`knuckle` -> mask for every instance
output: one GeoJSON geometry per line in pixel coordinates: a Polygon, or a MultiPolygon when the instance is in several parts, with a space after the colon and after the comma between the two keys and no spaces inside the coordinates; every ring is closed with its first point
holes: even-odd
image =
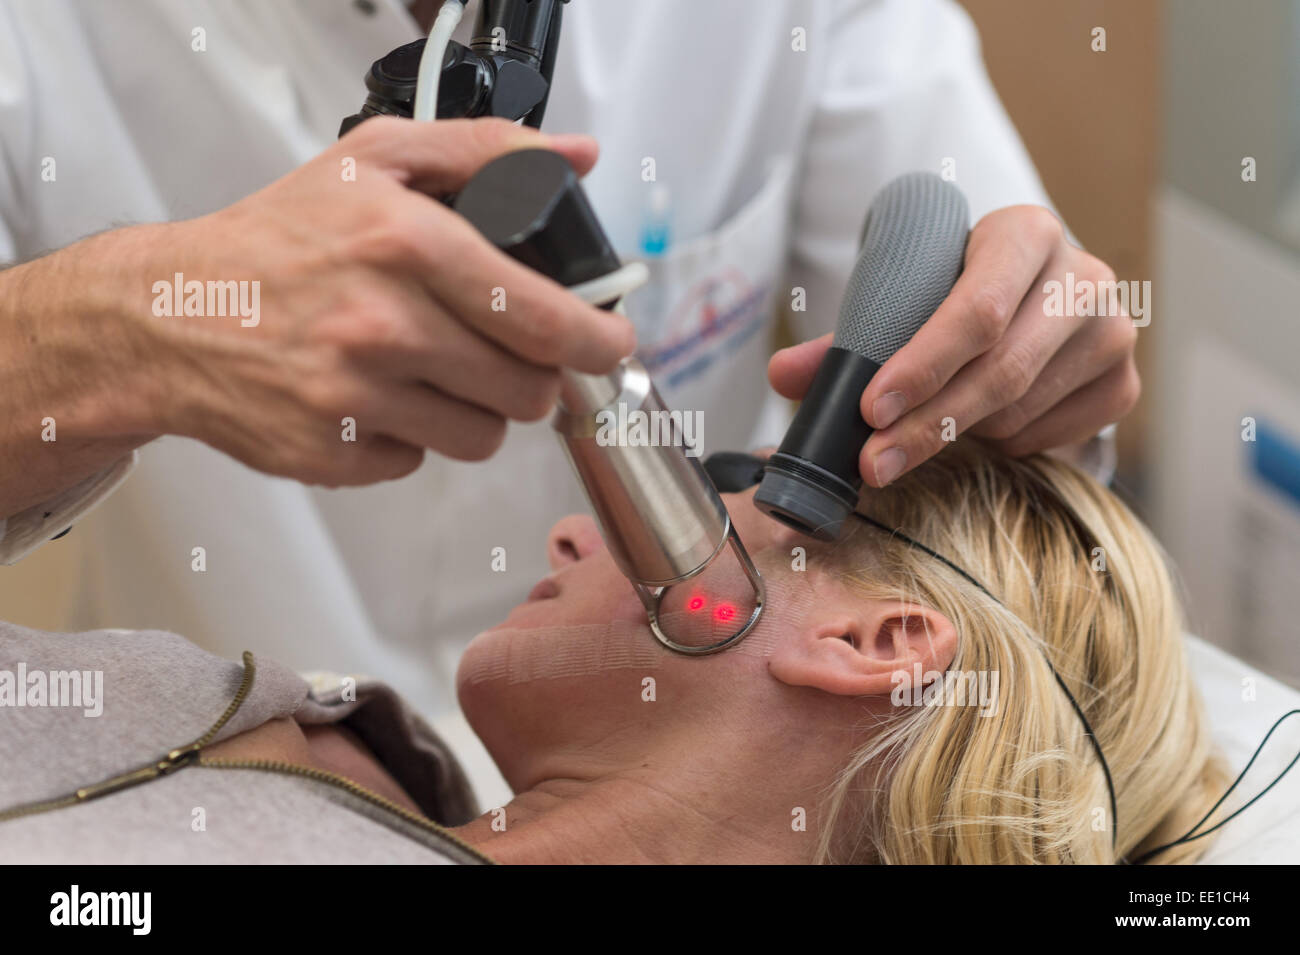
{"type": "Polygon", "coordinates": [[[497,148],[519,137],[519,127],[514,123],[501,117],[483,117],[474,120],[468,124],[472,135],[478,144],[488,149],[497,148]]]}
{"type": "Polygon", "coordinates": [[[392,480],[404,477],[415,471],[423,463],[424,450],[405,443],[389,442],[384,449],[382,464],[379,475],[381,479],[392,480]]]}
{"type": "Polygon", "coordinates": [[[515,392],[516,407],[511,417],[524,422],[531,422],[540,420],[547,416],[555,406],[561,390],[561,381],[559,373],[555,371],[540,371],[531,376],[530,380],[520,385],[515,392]]]}
{"type": "Polygon", "coordinates": [[[1120,415],[1126,414],[1136,406],[1142,394],[1142,384],[1140,374],[1134,361],[1130,360],[1125,362],[1116,398],[1120,415]]]}
{"type": "Polygon", "coordinates": [[[1109,321],[1108,335],[1111,352],[1117,356],[1122,355],[1130,355],[1135,351],[1138,337],[1138,329],[1127,315],[1118,315],[1109,321]]]}
{"type": "Polygon", "coordinates": [[[937,413],[931,420],[920,422],[898,438],[897,445],[903,448],[909,463],[917,463],[928,458],[944,447],[945,443],[944,434],[949,431],[949,426],[953,424],[958,432],[962,431],[961,424],[953,415],[937,413]]]}
{"type": "Polygon", "coordinates": [[[505,439],[507,431],[507,421],[499,415],[485,414],[480,421],[476,421],[473,427],[466,429],[458,436],[460,443],[454,456],[466,461],[481,461],[490,458],[499,450],[505,439]]]}
{"type": "Polygon", "coordinates": [[[983,350],[990,348],[1000,339],[1003,330],[1011,317],[1012,307],[1005,292],[995,285],[984,285],[975,293],[970,302],[969,313],[968,334],[973,344],[983,350]]]}
{"type": "Polygon", "coordinates": [[[959,435],[966,430],[967,423],[954,415],[945,414],[938,416],[924,427],[919,429],[899,443],[906,449],[908,461],[918,463],[929,458],[940,451],[949,443],[948,436],[959,435]]]}
{"type": "Polygon", "coordinates": [[[314,417],[319,418],[333,413],[338,395],[336,378],[332,374],[318,372],[305,376],[299,386],[299,401],[314,417]]]}
{"type": "Polygon", "coordinates": [[[371,117],[362,123],[359,128],[366,131],[372,137],[381,139],[410,128],[410,121],[396,116],[379,115],[371,117]]]}
{"type": "Polygon", "coordinates": [[[897,390],[905,396],[908,408],[914,408],[923,401],[937,394],[946,382],[940,367],[930,362],[925,362],[908,370],[906,381],[895,386],[890,386],[889,390],[897,390]]]}
{"type": "Polygon", "coordinates": [[[410,349],[416,345],[415,337],[401,307],[382,296],[363,292],[355,292],[352,301],[345,306],[326,332],[328,340],[344,354],[352,354],[410,349]]]}
{"type": "Polygon", "coordinates": [[[385,209],[379,213],[377,224],[359,235],[356,241],[356,257],[362,261],[372,263],[409,263],[419,261],[424,250],[424,236],[408,219],[395,209],[385,209]]]}
{"type": "Polygon", "coordinates": [[[1029,230],[1038,241],[1044,244],[1053,244],[1058,243],[1064,238],[1064,226],[1060,219],[1048,208],[1041,206],[1030,206],[1026,218],[1026,224],[1029,230]]]}
{"type": "Polygon", "coordinates": [[[335,372],[312,375],[301,385],[303,404],[319,419],[324,419],[331,427],[346,417],[354,418],[358,424],[372,419],[376,410],[376,401],[372,391],[359,383],[351,381],[347,375],[335,372]]]}
{"type": "Polygon", "coordinates": [[[980,429],[982,434],[995,440],[1004,441],[1013,437],[1023,431],[1028,423],[1028,416],[1022,405],[1018,402],[1013,402],[984,421],[980,429]]]}
{"type": "MultiPolygon", "coordinates": [[[[351,463],[349,455],[341,455],[330,446],[327,439],[322,436],[321,440],[300,448],[296,456],[297,479],[309,484],[334,487],[347,483],[351,463]]],[[[347,445],[342,450],[347,451],[347,445]]]]}
{"type": "Polygon", "coordinates": [[[996,377],[994,392],[1004,406],[1008,406],[1026,394],[1035,379],[1036,362],[1032,353],[1024,347],[1008,347],[995,363],[996,377]]]}
{"type": "Polygon", "coordinates": [[[1015,458],[1025,456],[1039,449],[1021,434],[1015,434],[1006,439],[997,440],[997,449],[1006,456],[1015,458]]]}
{"type": "Polygon", "coordinates": [[[1085,264],[1082,270],[1089,279],[1097,283],[1113,284],[1118,279],[1115,271],[1105,261],[1085,252],[1085,264]]]}
{"type": "Polygon", "coordinates": [[[566,321],[561,309],[549,303],[537,303],[530,307],[527,316],[518,329],[520,349],[526,357],[535,363],[548,366],[558,365],[563,354],[563,344],[566,321]]]}

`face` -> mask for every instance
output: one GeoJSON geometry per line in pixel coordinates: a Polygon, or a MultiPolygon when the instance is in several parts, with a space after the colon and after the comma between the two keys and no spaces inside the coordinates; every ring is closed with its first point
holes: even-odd
{"type": "MultiPolygon", "coordinates": [[[[756,627],[735,647],[710,656],[692,657],[667,651],[652,636],[644,607],[608,551],[592,517],[572,514],[556,523],[545,542],[551,571],[499,625],[477,636],[463,655],[458,674],[458,690],[464,712],[516,790],[527,785],[526,769],[509,772],[518,759],[557,746],[573,746],[595,727],[607,728],[622,721],[643,721],[650,694],[680,719],[695,718],[727,701],[730,713],[761,703],[767,661],[782,634],[805,622],[809,609],[841,586],[815,556],[827,548],[757,511],[751,490],[722,497],[743,543],[762,574],[766,590],[765,610],[756,627]]],[[[701,576],[669,589],[661,606],[662,626],[674,640],[690,644],[713,642],[738,629],[752,609],[751,587],[729,548],[701,576]]]]}
{"type": "MultiPolygon", "coordinates": [[[[535,586],[526,601],[514,608],[500,625],[483,635],[484,641],[492,633],[528,631],[533,639],[556,630],[569,637],[577,630],[599,631],[601,640],[634,641],[641,649],[660,649],[651,633],[642,604],[608,552],[595,521],[590,516],[574,514],[560,520],[551,528],[546,544],[551,573],[535,586]]],[[[690,581],[670,587],[660,607],[665,629],[672,637],[694,645],[707,642],[706,629],[719,638],[738,629],[752,608],[751,588],[737,560],[726,547],[705,572],[690,581]]],[[[777,614],[790,596],[787,575],[793,573],[791,553],[796,546],[807,550],[822,546],[760,513],[753,505],[753,488],[742,493],[721,495],[744,545],[762,572],[768,592],[764,617],[758,626],[739,646],[754,642],[768,615],[777,614]]],[[[611,647],[611,658],[620,655],[611,647]]]]}
{"type": "MultiPolygon", "coordinates": [[[[862,739],[859,730],[872,707],[887,707],[898,671],[945,669],[955,653],[956,637],[951,625],[934,611],[895,599],[868,598],[843,573],[869,574],[870,549],[854,543],[820,544],[755,509],[752,489],[722,497],[740,537],[762,575],[766,590],[764,613],[752,631],[735,647],[709,656],[688,656],[667,650],[655,640],[641,602],[607,550],[595,522],[587,516],[566,516],[551,529],[546,545],[552,571],[501,624],[477,636],[463,655],[458,673],[459,698],[466,717],[515,791],[530,788],[542,779],[573,777],[575,759],[596,775],[621,758],[647,767],[656,745],[665,759],[679,762],[687,752],[701,758],[733,759],[741,749],[756,754],[750,774],[790,774],[801,760],[806,779],[833,771],[862,739]]],[[[718,642],[748,619],[753,597],[741,566],[728,549],[698,577],[669,588],[661,605],[661,625],[673,640],[694,645],[718,642]]]]}

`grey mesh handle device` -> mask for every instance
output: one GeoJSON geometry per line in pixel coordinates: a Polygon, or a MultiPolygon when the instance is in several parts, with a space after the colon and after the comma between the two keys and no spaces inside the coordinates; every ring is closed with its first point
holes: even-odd
{"type": "Polygon", "coordinates": [[[907,343],[949,294],[961,271],[969,229],[969,210],[959,188],[931,173],[915,172],[895,178],[880,191],[868,211],[860,253],[845,291],[832,343],[777,452],[768,460],[754,503],[772,517],[818,539],[833,540],[840,535],[846,517],[856,508],[862,483],[858,463],[861,449],[873,432],[859,410],[862,393],[881,365],[907,343]]]}

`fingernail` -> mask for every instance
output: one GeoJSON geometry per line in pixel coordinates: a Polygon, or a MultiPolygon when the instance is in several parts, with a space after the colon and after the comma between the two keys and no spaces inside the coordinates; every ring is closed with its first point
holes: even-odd
{"type": "Polygon", "coordinates": [[[873,465],[878,487],[884,487],[899,476],[906,466],[906,453],[901,449],[893,446],[875,457],[873,465]]]}
{"type": "Polygon", "coordinates": [[[872,410],[876,430],[881,430],[888,427],[898,419],[906,409],[906,399],[902,393],[894,391],[881,396],[873,403],[872,410]]]}

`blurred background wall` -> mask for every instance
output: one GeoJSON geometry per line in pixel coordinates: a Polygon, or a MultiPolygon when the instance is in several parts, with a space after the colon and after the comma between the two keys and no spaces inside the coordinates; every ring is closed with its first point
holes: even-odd
{"type": "MultiPolygon", "coordinates": [[[[1151,199],[1159,178],[1161,113],[1160,84],[1163,13],[1161,0],[1063,0],[1046,4],[1034,0],[960,0],[979,28],[989,74],[1028,148],[1059,213],[1083,246],[1113,267],[1121,280],[1151,278],[1151,199]],[[1105,52],[1094,52],[1093,29],[1105,29],[1105,52]]],[[[1138,462],[1148,415],[1145,402],[1121,425],[1118,436],[1123,483],[1136,491],[1146,475],[1138,462]]],[[[1140,335],[1138,361],[1144,373],[1151,363],[1149,343],[1140,335]]]]}
{"type": "Polygon", "coordinates": [[[1183,576],[1194,631],[1300,686],[1300,628],[1294,595],[1300,586],[1300,244],[1300,2],[1296,0],[1062,0],[961,0],[981,32],[988,69],[1061,214],[1083,245],[1113,266],[1120,278],[1152,281],[1152,323],[1140,332],[1138,358],[1144,381],[1143,402],[1119,427],[1120,469],[1117,488],[1156,530],[1183,576]],[[1093,29],[1106,29],[1106,52],[1093,51],[1093,29]]]}

